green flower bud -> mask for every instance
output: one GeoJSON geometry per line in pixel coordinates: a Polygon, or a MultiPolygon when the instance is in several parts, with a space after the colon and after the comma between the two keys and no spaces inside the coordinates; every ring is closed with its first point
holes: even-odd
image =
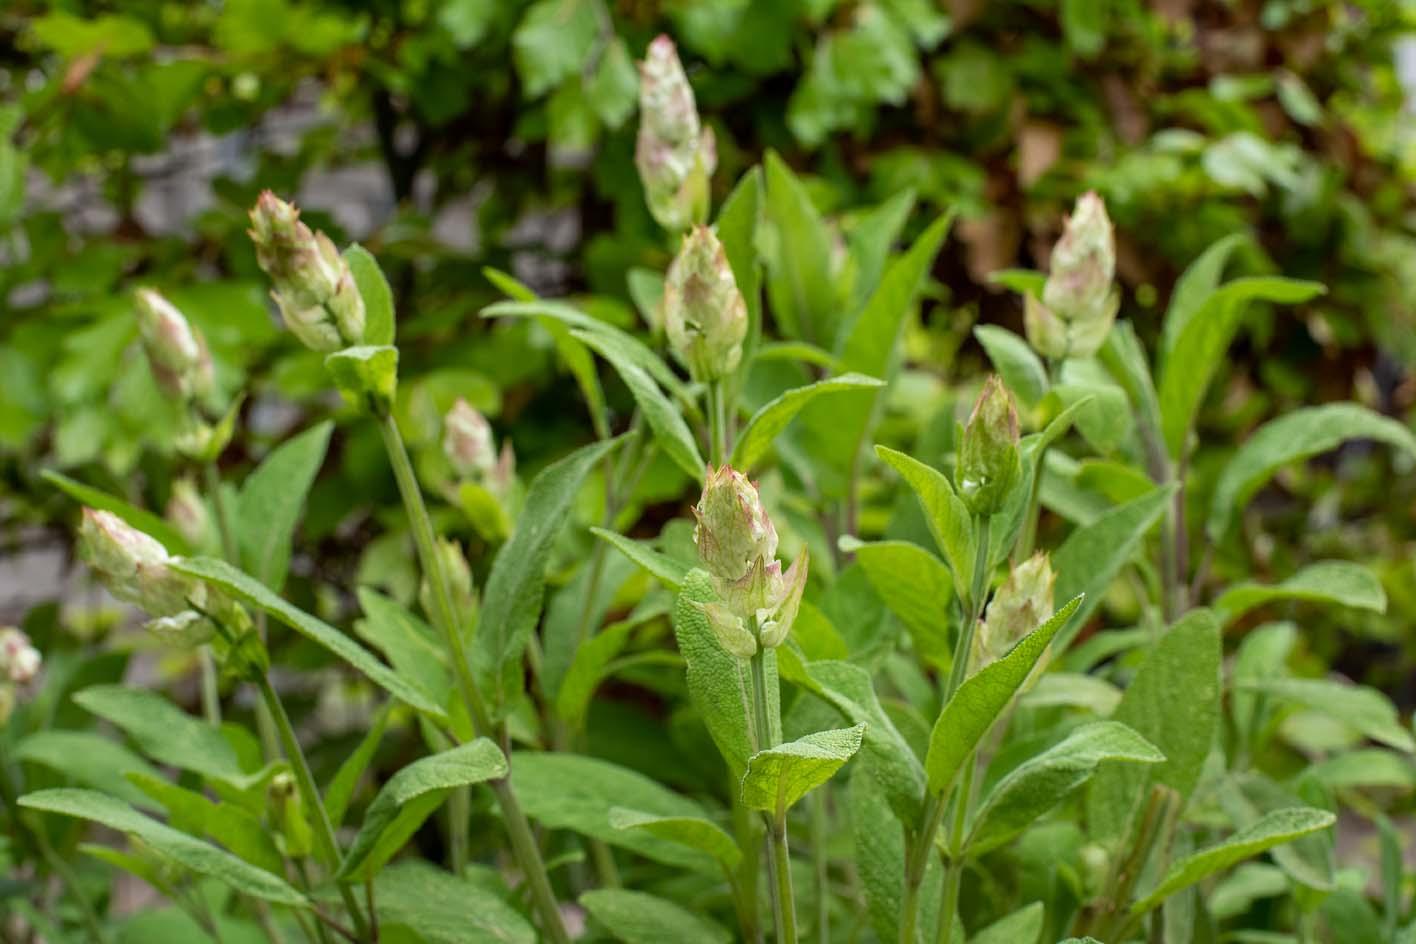
{"type": "Polygon", "coordinates": [[[444,418],[443,451],[458,476],[470,479],[479,479],[489,474],[498,462],[491,426],[485,418],[463,398],[459,398],[444,418]]]}
{"type": "Polygon", "coordinates": [[[749,577],[754,568],[775,560],[778,538],[772,522],[761,502],[756,488],[746,476],[727,465],[715,469],[710,468],[700,501],[693,511],[697,520],[693,538],[703,564],[721,588],[738,583],[749,577]]]}
{"type": "Polygon", "coordinates": [[[29,683],[38,673],[42,664],[42,656],[25,633],[14,627],[0,628],[0,677],[18,685],[29,683]]]}
{"type": "Polygon", "coordinates": [[[716,165],[716,148],[711,130],[702,127],[693,94],[671,39],[663,34],[652,42],[640,67],[640,123],[636,146],[635,161],[652,215],[664,228],[678,232],[708,217],[709,180],[716,165]]]}
{"type": "Polygon", "coordinates": [[[194,548],[206,547],[213,533],[211,517],[207,505],[192,480],[187,477],[174,481],[165,512],[165,517],[194,548]]]}
{"type": "Polygon", "coordinates": [[[1047,553],[1039,552],[1013,569],[989,603],[982,621],[974,637],[973,670],[975,671],[1001,658],[1009,652],[1018,641],[1044,623],[1053,614],[1053,589],[1055,578],[1047,553]]]}
{"type": "Polygon", "coordinates": [[[749,326],[745,301],[737,285],[723,246],[709,226],[695,226],[684,238],[679,252],[668,270],[664,287],[663,312],[666,334],[676,354],[688,367],[694,379],[704,382],[716,380],[732,373],[741,362],[742,346],[749,326]]]}
{"type": "Polygon", "coordinates": [[[1115,268],[1115,246],[1113,228],[1102,199],[1090,191],[1079,199],[1051,256],[1050,273],[1045,283],[1041,299],[1028,299],[1025,309],[1025,329],[1029,341],[1038,352],[1050,358],[1093,356],[1104,342],[1119,308],[1120,294],[1113,284],[1115,268]]]}
{"type": "Polygon", "coordinates": [[[281,771],[273,776],[268,787],[268,794],[273,817],[279,825],[279,839],[285,855],[296,859],[308,857],[312,853],[314,845],[314,834],[304,809],[303,800],[293,775],[287,771],[281,771]]]}
{"type": "Polygon", "coordinates": [[[148,535],[132,527],[112,513],[85,507],[79,533],[79,556],[93,569],[100,579],[117,598],[140,607],[154,617],[174,616],[189,609],[188,600],[204,596],[202,583],[171,571],[168,565],[172,558],[160,543],[148,535]]]}
{"type": "Polygon", "coordinates": [[[365,306],[347,263],[324,233],[314,233],[299,218],[298,209],[265,190],[250,213],[252,227],[249,232],[255,246],[259,265],[274,280],[273,296],[287,326],[305,346],[317,351],[330,352],[362,344],[365,328],[365,306]]]}
{"type": "MultiPolygon", "coordinates": [[[[441,559],[442,568],[452,596],[451,603],[459,623],[465,630],[474,625],[478,606],[471,569],[457,541],[439,537],[436,548],[441,559]]],[[[419,601],[425,613],[432,614],[436,612],[432,586],[425,578],[420,585],[419,601]]]]}
{"type": "MultiPolygon", "coordinates": [[[[786,572],[773,580],[770,594],[771,606],[758,611],[759,641],[764,648],[776,648],[785,641],[798,614],[808,576],[808,556],[804,546],[798,556],[786,572]]],[[[780,575],[780,563],[773,561],[774,565],[780,575]]]]}
{"type": "Polygon", "coordinates": [[[956,486],[960,496],[971,512],[981,515],[991,515],[1001,510],[1009,494],[1021,477],[1021,466],[1018,448],[1019,434],[1017,413],[1010,395],[997,376],[990,376],[985,383],[965,428],[959,450],[956,472],[956,486]]]}
{"type": "Polygon", "coordinates": [[[144,626],[146,630],[166,644],[178,648],[191,648],[210,641],[215,633],[215,628],[207,618],[194,610],[189,609],[173,615],[160,617],[148,621],[144,626]]]}
{"type": "Polygon", "coordinates": [[[696,604],[704,614],[715,637],[724,650],[735,657],[745,660],[750,659],[757,651],[757,640],[747,628],[742,617],[737,614],[731,606],[721,603],[698,603],[696,604]]]}
{"type": "Polygon", "coordinates": [[[141,288],[135,294],[140,336],[154,379],[165,394],[184,401],[209,395],[214,386],[212,361],[203,337],[169,301],[153,289],[141,288]]]}

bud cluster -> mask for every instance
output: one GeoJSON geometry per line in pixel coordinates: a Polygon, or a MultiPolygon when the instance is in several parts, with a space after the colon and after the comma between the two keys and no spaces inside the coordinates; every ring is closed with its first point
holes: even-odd
{"type": "Polygon", "coordinates": [[[209,351],[202,335],[171,302],[152,288],[139,288],[134,295],[142,344],[155,380],[163,393],[184,403],[208,396],[213,388],[213,366],[209,351]]]}
{"type": "Polygon", "coordinates": [[[1113,284],[1116,254],[1113,228],[1102,199],[1092,191],[1079,198],[1051,255],[1050,273],[1045,283],[1041,300],[1030,295],[1025,297],[1025,330],[1029,344],[1047,358],[1088,357],[1096,353],[1104,342],[1119,309],[1120,293],[1113,284]]]}
{"type": "Polygon", "coordinates": [[[0,725],[4,725],[10,718],[17,700],[17,689],[35,678],[42,666],[42,656],[23,631],[12,627],[0,627],[0,725]]]}
{"type": "Polygon", "coordinates": [[[1003,657],[1025,636],[1041,625],[1053,613],[1053,590],[1055,578],[1046,552],[1040,552],[1012,569],[1008,577],[989,602],[985,615],[974,637],[973,670],[977,670],[1003,657]]]}
{"type": "Polygon", "coordinates": [[[326,234],[314,232],[299,219],[299,210],[265,190],[250,213],[252,237],[259,265],[274,281],[273,295],[287,328],[306,346],[319,352],[331,352],[362,344],[365,331],[365,306],[349,267],[326,234]]]}
{"type": "Polygon", "coordinates": [[[444,417],[442,446],[445,455],[457,476],[483,485],[498,498],[504,499],[509,495],[515,479],[515,455],[509,440],[504,442],[499,454],[496,449],[492,428],[486,418],[463,398],[459,398],[444,417]]]}
{"type": "Polygon", "coordinates": [[[712,131],[701,125],[695,99],[672,40],[664,34],[652,41],[640,66],[640,124],[636,144],[635,160],[652,216],[667,230],[680,231],[707,218],[709,199],[709,180],[716,165],[716,148],[712,131]]]}
{"type": "Polygon", "coordinates": [[[805,549],[784,573],[776,556],[778,536],[755,487],[743,474],[726,465],[709,470],[702,496],[694,511],[697,522],[693,536],[703,565],[713,579],[719,601],[701,606],[718,640],[728,652],[740,658],[750,658],[761,648],[774,648],[784,643],[799,610],[807,579],[807,558],[805,549]]]}
{"type": "Polygon", "coordinates": [[[1019,429],[1017,413],[1010,394],[996,375],[986,380],[963,432],[956,470],[956,487],[961,498],[972,513],[986,516],[1001,512],[1010,493],[1021,478],[1021,464],[1018,447],[1019,429]]]}
{"type": "Polygon", "coordinates": [[[685,235],[680,249],[666,275],[663,304],[665,330],[673,350],[687,366],[695,380],[706,382],[719,379],[732,373],[739,365],[748,326],[746,303],[738,287],[724,248],[711,228],[698,224],[685,235]]]}

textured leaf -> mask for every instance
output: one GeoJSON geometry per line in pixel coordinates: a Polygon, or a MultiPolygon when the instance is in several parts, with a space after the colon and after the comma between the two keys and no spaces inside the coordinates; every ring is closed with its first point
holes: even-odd
{"type": "Polygon", "coordinates": [[[648,372],[643,369],[609,337],[595,332],[576,330],[571,335],[605,358],[614,368],[629,389],[664,453],[694,481],[702,481],[705,466],[692,432],[680,412],[658,386],[648,372]]]}
{"type": "Polygon", "coordinates": [[[326,369],[337,388],[349,404],[375,414],[391,408],[396,397],[399,350],[391,345],[360,345],[339,350],[327,355],[324,362],[326,369]]]}
{"type": "Polygon", "coordinates": [[[969,937],[969,944],[1036,944],[1043,931],[1045,919],[1045,907],[1043,902],[1037,901],[1022,907],[982,929],[969,937]]]}
{"type": "Polygon", "coordinates": [[[872,585],[890,610],[911,632],[922,656],[946,665],[951,654],[947,630],[947,614],[954,595],[953,578],[941,561],[927,550],[907,541],[880,541],[853,545],[851,550],[872,585]]]}
{"type": "Polygon", "coordinates": [[[765,221],[771,229],[773,251],[767,254],[769,296],[783,336],[828,345],[834,340],[836,304],[830,270],[831,244],[824,220],[814,206],[805,188],[776,153],[769,150],[765,159],[765,221]]]}
{"type": "Polygon", "coordinates": [[[139,773],[156,777],[156,772],[147,761],[123,745],[91,731],[42,730],[26,736],[15,745],[13,753],[14,760],[42,765],[60,773],[81,784],[106,791],[122,799],[140,806],[153,806],[151,800],[128,781],[126,774],[139,773]]]}
{"type": "Polygon", "coordinates": [[[1024,407],[1033,408],[1049,390],[1047,370],[1040,359],[1024,339],[1013,332],[995,325],[981,325],[974,328],[974,335],[983,347],[994,367],[1009,391],[1013,393],[1024,407]]]}
{"type": "Polygon", "coordinates": [[[1166,759],[1157,749],[1134,731],[1119,722],[1103,721],[1078,728],[1055,746],[1024,761],[999,781],[984,799],[975,815],[965,847],[971,855],[977,856],[1008,841],[1092,777],[1102,762],[1158,763],[1166,759]]]}
{"type": "Polygon", "coordinates": [[[535,931],[522,915],[481,883],[465,880],[423,861],[407,860],[393,864],[374,879],[375,899],[381,925],[404,925],[413,930],[428,944],[534,944],[538,939],[535,931]]]}
{"type": "Polygon", "coordinates": [[[661,816],[616,806],[609,811],[609,824],[618,829],[638,829],[656,837],[707,853],[729,870],[736,869],[743,856],[734,838],[720,827],[706,818],[689,816],[661,816]]]}
{"type": "Polygon", "coordinates": [[[1275,277],[1247,277],[1233,280],[1211,293],[1193,312],[1174,335],[1174,342],[1164,360],[1160,374],[1159,393],[1163,437],[1173,457],[1179,457],[1201,402],[1249,303],[1260,300],[1294,305],[1309,300],[1324,291],[1322,284],[1275,277]]]}
{"type": "Polygon", "coordinates": [[[274,449],[243,482],[236,505],[237,537],[243,569],[277,592],[282,589],[288,569],[294,531],[310,488],[324,460],[333,424],[326,420],[274,449]]]}
{"type": "Polygon", "coordinates": [[[161,778],[134,771],[126,774],[128,780],[168,811],[169,825],[183,832],[212,839],[245,861],[275,875],[282,875],[285,866],[271,834],[259,818],[246,810],[230,803],[212,801],[201,793],[181,787],[161,778]]]}
{"type": "Polygon", "coordinates": [[[1275,600],[1287,599],[1323,603],[1329,603],[1377,612],[1385,612],[1387,600],[1380,581],[1365,566],[1343,561],[1323,561],[1306,566],[1278,584],[1266,585],[1250,582],[1238,584],[1221,594],[1214,604],[1223,625],[1231,623],[1250,610],[1275,600]]]}
{"type": "Polygon", "coordinates": [[[367,249],[356,243],[349,246],[343,254],[365,308],[365,327],[363,343],[378,346],[394,344],[396,324],[393,295],[387,279],[375,258],[367,249]]]}
{"type": "Polygon", "coordinates": [[[1337,821],[1333,813],[1312,808],[1300,807],[1270,812],[1250,827],[1217,844],[1195,853],[1173,865],[1163,880],[1146,896],[1132,906],[1132,914],[1141,914],[1151,909],[1171,895],[1233,865],[1283,843],[1332,826],[1337,821]]]}
{"type": "Polygon", "coordinates": [[[340,871],[340,878],[369,878],[383,865],[378,856],[371,856],[380,838],[408,804],[424,796],[435,795],[435,799],[418,807],[422,815],[415,822],[403,824],[410,835],[451,789],[501,778],[507,774],[507,761],[495,743],[487,738],[480,738],[447,751],[424,757],[400,769],[381,789],[369,806],[360,829],[348,851],[340,871]]]}
{"type": "Polygon", "coordinates": [[[642,892],[616,888],[606,888],[584,892],[579,900],[594,918],[608,929],[615,939],[631,944],[662,944],[668,942],[687,944],[724,944],[732,937],[727,931],[715,923],[668,900],[642,892]]]}
{"type": "Polygon", "coordinates": [[[126,523],[156,539],[173,555],[189,554],[192,549],[189,544],[174,527],[161,517],[132,505],[121,499],[77,481],[54,470],[43,470],[40,477],[81,504],[114,514],[126,523]]]}
{"type": "Polygon", "coordinates": [[[1051,641],[1082,603],[1082,599],[1077,597],[1064,604],[1046,622],[1023,638],[1002,658],[986,666],[965,680],[943,708],[931,734],[925,766],[930,791],[937,794],[948,791],[963,766],[1036,665],[1051,641]]]}
{"type": "Polygon", "coordinates": [[[340,827],[359,781],[371,762],[381,742],[391,716],[393,703],[389,701],[378,713],[357,747],[342,763],[324,793],[323,801],[328,817],[336,830],[340,827]]]}
{"type": "Polygon", "coordinates": [[[260,582],[223,561],[210,558],[192,558],[174,562],[172,568],[190,576],[206,580],[241,601],[264,611],[345,661],[389,693],[412,707],[445,722],[447,713],[429,695],[400,676],[344,633],[289,604],[260,582]]]}
{"type": "Polygon", "coordinates": [[[1241,246],[1251,241],[1251,236],[1242,232],[1228,235],[1217,240],[1189,265],[1176,282],[1164,317],[1160,346],[1160,360],[1168,356],[1174,345],[1176,339],[1205,301],[1219,286],[1223,271],[1235,251],[1241,246]]]}
{"type": "Polygon", "coordinates": [[[755,753],[750,759],[742,780],[742,798],[747,807],[779,814],[786,811],[807,793],[829,780],[860,748],[865,728],[865,724],[858,724],[852,728],[822,731],[755,753]]]}
{"type": "Polygon", "coordinates": [[[355,629],[360,636],[382,652],[400,676],[410,681],[441,704],[447,704],[453,685],[451,668],[445,644],[433,628],[401,604],[367,587],[360,587],[356,594],[366,618],[356,621],[355,629]]]}
{"type": "Polygon", "coordinates": [[[96,791],[73,789],[52,789],[29,794],[18,799],[21,807],[89,820],[136,837],[160,855],[192,871],[218,880],[239,892],[276,903],[301,907],[309,905],[302,894],[283,880],[215,846],[178,831],[137,811],[123,801],[96,791]]]}
{"type": "Polygon", "coordinates": [[[1295,703],[1353,728],[1365,736],[1399,750],[1416,753],[1416,741],[1401,722],[1396,709],[1389,699],[1376,689],[1327,679],[1277,678],[1261,678],[1239,683],[1242,690],[1263,695],[1284,702],[1295,703]]]}
{"type": "Polygon", "coordinates": [[[1059,671],[1051,671],[1039,677],[1029,691],[1022,696],[1020,704],[1031,709],[1061,707],[1084,708],[1098,715],[1109,716],[1121,701],[1122,691],[1107,680],[1091,675],[1059,671]]]}
{"type": "Polygon", "coordinates": [[[656,578],[671,591],[680,590],[690,568],[683,563],[653,549],[644,542],[638,541],[612,531],[592,526],[591,532],[597,537],[613,546],[636,564],[656,578]]]}
{"type": "Polygon", "coordinates": [[[478,630],[474,640],[474,662],[481,658],[491,686],[483,690],[497,706],[504,709],[521,687],[521,664],[523,652],[542,610],[546,566],[554,544],[569,519],[571,507],[590,469],[623,441],[623,437],[585,446],[545,468],[531,483],[515,533],[497,554],[485,585],[478,630]]]}
{"type": "Polygon", "coordinates": [[[876,452],[882,460],[896,469],[915,493],[925,514],[926,522],[942,555],[953,573],[955,592],[961,598],[971,591],[975,552],[972,520],[967,508],[955,492],[947,477],[937,470],[901,452],[877,444],[876,452]]]}
{"type": "Polygon", "coordinates": [[[742,431],[734,446],[730,464],[740,471],[749,472],[769,450],[775,440],[805,406],[822,395],[882,387],[882,381],[859,374],[850,373],[787,391],[765,405],[754,414],[742,431]]]}
{"type": "Polygon", "coordinates": [[[1416,436],[1403,424],[1357,404],[1337,403],[1294,410],[1264,424],[1243,443],[1226,466],[1215,487],[1206,528],[1211,541],[1223,538],[1239,513],[1257,491],[1283,466],[1332,449],[1350,439],[1369,439],[1383,442],[1416,457],[1416,436]]]}
{"type": "Polygon", "coordinates": [[[745,361],[751,356],[761,329],[761,271],[758,263],[757,238],[763,200],[762,170],[755,166],[745,172],[722,205],[716,223],[716,234],[722,244],[736,283],[748,309],[750,329],[745,361]]]}
{"type": "Polygon", "coordinates": [[[1133,808],[1147,794],[1150,783],[1165,784],[1185,799],[1192,793],[1213,743],[1220,717],[1220,628],[1210,610],[1193,610],[1167,630],[1153,646],[1125,692],[1111,719],[1125,724],[1158,749],[1167,759],[1153,766],[1115,765],[1100,770],[1089,785],[1088,817],[1093,834],[1105,840],[1121,834],[1133,808]]]}

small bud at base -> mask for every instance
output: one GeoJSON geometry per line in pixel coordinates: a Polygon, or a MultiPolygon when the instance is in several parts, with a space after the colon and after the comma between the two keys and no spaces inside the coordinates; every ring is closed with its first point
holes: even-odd
{"type": "Polygon", "coordinates": [[[662,308],[666,334],[675,352],[688,367],[695,380],[708,382],[730,375],[739,365],[748,328],[746,303],[738,287],[723,245],[708,226],[696,226],[686,236],[666,276],[662,308]]]}
{"type": "Polygon", "coordinates": [[[456,473],[463,478],[480,478],[486,475],[495,467],[497,460],[494,440],[491,426],[485,418],[463,398],[459,398],[444,417],[443,451],[456,473]]]}
{"type": "Polygon", "coordinates": [[[17,628],[7,627],[0,630],[0,674],[15,684],[25,684],[32,680],[39,672],[42,662],[42,656],[32,644],[27,634],[17,628]]]}
{"type": "Polygon", "coordinates": [[[1021,464],[1018,449],[1019,432],[1017,414],[1010,395],[997,376],[990,376],[985,383],[966,426],[960,447],[956,472],[956,484],[961,498],[972,513],[987,516],[1001,511],[1010,493],[1021,477],[1021,464]]]}

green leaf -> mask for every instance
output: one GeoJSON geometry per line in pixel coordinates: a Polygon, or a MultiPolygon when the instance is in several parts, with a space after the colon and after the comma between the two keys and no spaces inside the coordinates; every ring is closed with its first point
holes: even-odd
{"type": "Polygon", "coordinates": [[[385,869],[374,879],[375,901],[381,925],[401,925],[411,929],[427,944],[534,944],[539,939],[534,929],[520,913],[482,883],[465,880],[423,861],[410,859],[396,863],[385,869]]]}
{"type": "Polygon", "coordinates": [[[140,806],[152,806],[149,798],[129,782],[126,775],[134,772],[156,777],[156,771],[141,757],[123,745],[93,732],[64,730],[41,730],[24,737],[14,747],[12,757],[18,761],[41,765],[63,774],[75,782],[100,789],[140,806]]]}
{"type": "Polygon", "coordinates": [[[158,777],[134,771],[125,775],[128,780],[167,810],[171,827],[193,835],[205,835],[249,863],[276,875],[282,875],[285,865],[270,833],[258,817],[244,809],[229,803],[212,801],[201,793],[178,786],[158,777]]]}
{"type": "Polygon", "coordinates": [[[1059,18],[1068,47],[1086,60],[1096,56],[1105,47],[1110,5],[1096,0],[1062,0],[1059,18]]]}
{"type": "Polygon", "coordinates": [[[1306,774],[1332,791],[1357,788],[1387,788],[1406,792],[1416,789],[1416,767],[1410,759],[1396,752],[1373,748],[1368,748],[1344,752],[1307,768],[1306,774]]]}
{"type": "Polygon", "coordinates": [[[376,346],[394,345],[396,318],[392,292],[386,277],[375,258],[367,249],[356,243],[349,246],[343,255],[365,307],[365,327],[363,343],[376,346]]]}
{"type": "MultiPolygon", "coordinates": [[[[762,278],[757,243],[763,198],[762,170],[755,165],[744,173],[721,206],[715,226],[716,233],[722,244],[736,283],[748,309],[750,328],[744,361],[751,360],[761,334],[761,286],[762,278]]],[[[663,295],[661,282],[659,296],[663,295]]]]}
{"type": "Polygon", "coordinates": [[[323,802],[332,826],[337,830],[342,825],[344,817],[360,779],[371,763],[384,735],[392,715],[393,702],[388,702],[376,715],[374,721],[354,751],[342,763],[324,793],[323,802]]]}
{"type": "Polygon", "coordinates": [[[668,942],[687,944],[724,944],[732,938],[722,927],[668,900],[642,892],[616,888],[604,888],[583,893],[579,900],[595,919],[606,927],[617,940],[632,944],[662,944],[668,942]]]}
{"type": "Polygon", "coordinates": [[[282,879],[254,866],[230,853],[174,829],[137,811],[123,801],[96,791],[73,789],[52,789],[29,794],[18,799],[21,807],[89,820],[136,837],[160,855],[198,874],[213,878],[244,894],[280,904],[308,908],[308,899],[282,879]]]}
{"type": "Polygon", "coordinates": [[[511,758],[511,782],[527,816],[550,829],[567,829],[625,848],[659,862],[719,875],[718,865],[707,855],[636,829],[622,830],[610,824],[610,809],[623,806],[657,816],[705,818],[700,806],[638,773],[612,763],[588,756],[562,753],[518,752],[511,758]]]}
{"type": "Polygon", "coordinates": [[[1005,385],[1018,399],[1021,404],[1031,410],[1049,390],[1047,371],[1041,360],[1024,339],[1013,332],[995,325],[981,325],[974,328],[974,336],[984,348],[995,369],[1001,376],[1005,385]]]}
{"type": "Polygon", "coordinates": [[[618,829],[638,829],[656,837],[707,853],[730,871],[736,869],[742,858],[742,853],[733,837],[716,824],[706,818],[690,816],[662,816],[616,806],[609,811],[609,824],[618,829]]]}
{"type": "Polygon", "coordinates": [[[544,596],[545,572],[553,546],[570,518],[572,505],[592,467],[624,441],[624,437],[585,446],[546,467],[532,482],[527,493],[523,512],[513,535],[496,556],[485,586],[478,630],[474,640],[474,663],[482,660],[481,667],[491,684],[483,693],[490,695],[495,709],[504,709],[522,688],[521,661],[526,644],[540,616],[544,596]]]}
{"type": "Polygon", "coordinates": [[[1042,933],[1045,921],[1045,907],[1042,901],[1035,901],[1018,909],[984,928],[969,937],[969,944],[1036,944],[1042,933]]]}
{"type": "Polygon", "coordinates": [[[801,410],[821,395],[882,387],[884,383],[877,379],[854,373],[850,373],[789,390],[767,403],[754,414],[743,429],[734,447],[730,463],[735,469],[746,472],[752,469],[801,410]]]}
{"type": "Polygon", "coordinates": [[[1109,510],[1090,523],[1074,530],[1052,556],[1052,566],[1057,575],[1055,594],[1063,600],[1084,592],[1087,597],[1059,640],[1058,651],[1065,651],[1072,639],[1102,600],[1111,584],[1123,567],[1132,561],[1146,534],[1159,520],[1174,492],[1174,485],[1169,485],[1109,510]]]}
{"type": "Polygon", "coordinates": [[[1388,698],[1376,689],[1328,679],[1263,678],[1243,681],[1238,685],[1243,691],[1261,694],[1283,702],[1295,703],[1353,728],[1365,736],[1399,750],[1416,753],[1416,740],[1401,722],[1397,710],[1388,698]]]}
{"type": "Polygon", "coordinates": [[[373,855],[385,832],[409,805],[420,798],[432,797],[416,807],[417,816],[400,824],[406,831],[402,838],[410,836],[451,789],[501,778],[507,775],[507,760],[494,742],[486,738],[479,738],[450,750],[422,758],[400,769],[380,790],[366,812],[364,820],[347,853],[339,873],[340,879],[367,879],[377,872],[397,848],[387,849],[384,857],[373,855]]]}
{"type": "Polygon", "coordinates": [[[1042,625],[1023,638],[1004,657],[980,670],[965,680],[943,708],[932,730],[925,764],[930,792],[937,794],[946,792],[963,766],[1039,661],[1053,638],[1083,602],[1081,597],[1075,597],[1061,607],[1042,625]]]}
{"type": "Polygon", "coordinates": [[[679,590],[690,568],[683,563],[653,549],[644,542],[635,540],[609,530],[597,527],[591,527],[590,532],[614,547],[636,564],[656,578],[667,588],[672,591],[679,590]]]}
{"type": "Polygon", "coordinates": [[[773,312],[783,336],[828,346],[834,339],[836,303],[830,269],[831,249],[830,238],[823,219],[813,204],[805,188],[774,150],[765,156],[765,222],[772,233],[767,254],[768,290],[773,312]]]}
{"type": "Polygon", "coordinates": [[[629,389],[665,454],[694,481],[702,481],[705,466],[693,434],[680,412],[663,392],[648,373],[635,363],[631,356],[609,336],[590,331],[574,330],[571,335],[608,360],[629,389]]]}
{"type": "Polygon", "coordinates": [[[1005,269],[992,272],[986,280],[991,284],[1001,286],[1021,295],[1030,295],[1041,300],[1047,278],[1046,273],[1022,269],[1005,269]]]}
{"type": "Polygon", "coordinates": [[[1288,599],[1341,605],[1380,613],[1385,611],[1387,602],[1385,593],[1380,582],[1367,567],[1346,561],[1321,561],[1305,567],[1277,585],[1265,585],[1252,582],[1245,582],[1232,587],[1219,596],[1214,605],[1223,625],[1228,625],[1250,610],[1274,600],[1288,599]]]}
{"type": "Polygon", "coordinates": [[[384,654],[397,673],[442,704],[446,704],[453,687],[452,672],[443,640],[433,628],[401,604],[367,587],[360,587],[356,594],[366,618],[355,622],[356,633],[384,654]]]}
{"type": "Polygon", "coordinates": [[[237,536],[243,568],[277,593],[282,589],[288,570],[294,531],[310,488],[324,460],[333,424],[327,420],[289,440],[271,452],[243,482],[236,505],[237,536]]]}
{"type": "Polygon", "coordinates": [[[1325,291],[1320,283],[1273,277],[1248,277],[1233,280],[1210,294],[1176,333],[1173,346],[1163,363],[1160,375],[1159,394],[1163,438],[1173,458],[1179,458],[1192,427],[1197,410],[1249,303],[1257,300],[1297,305],[1325,291]]]}
{"type": "Polygon", "coordinates": [[[1207,877],[1274,847],[1311,833],[1328,828],[1336,822],[1335,816],[1327,811],[1304,807],[1297,807],[1270,812],[1250,827],[1235,834],[1228,839],[1191,855],[1173,865],[1163,880],[1147,895],[1131,907],[1132,914],[1143,914],[1178,891],[1196,884],[1207,877]]]}
{"type": "Polygon", "coordinates": [[[324,362],[332,380],[350,405],[376,415],[387,412],[392,409],[396,396],[398,357],[398,348],[391,346],[362,345],[343,349],[327,355],[324,362]]]}
{"type": "Polygon", "coordinates": [[[1226,535],[1238,514],[1258,490],[1283,466],[1332,449],[1350,439],[1369,439],[1383,442],[1416,457],[1416,436],[1403,424],[1353,403],[1337,403],[1294,410],[1266,423],[1246,439],[1225,467],[1214,489],[1206,530],[1211,540],[1220,540],[1226,535]]]}
{"type": "Polygon", "coordinates": [[[954,593],[953,577],[940,560],[924,548],[905,540],[850,544],[849,549],[886,606],[912,634],[921,655],[939,665],[947,665],[951,655],[946,615],[954,593]]]}
{"type": "Polygon", "coordinates": [[[161,517],[132,505],[125,501],[79,482],[53,470],[43,470],[40,477],[83,505],[112,513],[128,524],[159,541],[171,554],[180,555],[190,553],[192,548],[176,529],[161,517]]]}
{"type": "Polygon", "coordinates": [[[572,658],[556,695],[556,710],[561,719],[574,731],[582,730],[592,697],[600,683],[615,670],[614,663],[634,629],[648,621],[664,615],[668,608],[658,605],[647,605],[637,609],[630,617],[604,628],[576,647],[572,658]]]}
{"type": "Polygon", "coordinates": [[[862,723],[850,728],[818,732],[756,753],[750,758],[741,783],[743,801],[749,808],[767,811],[780,816],[807,793],[826,782],[859,750],[866,725],[862,723]]]}
{"type": "Polygon", "coordinates": [[[914,208],[917,196],[913,189],[907,188],[896,193],[880,204],[862,212],[851,226],[847,237],[849,256],[853,269],[851,273],[851,293],[847,309],[854,311],[861,307],[878,286],[890,252],[914,208]]]}
{"type": "Polygon", "coordinates": [[[223,561],[211,558],[191,558],[174,562],[171,567],[179,572],[208,581],[243,602],[262,610],[348,663],[393,696],[441,721],[447,721],[446,712],[429,695],[394,672],[346,634],[286,602],[263,584],[223,561]]]}
{"type": "Polygon", "coordinates": [[[599,31],[598,17],[596,11],[599,0],[539,0],[528,9],[512,37],[513,57],[526,99],[538,98],[567,79],[579,74],[592,51],[599,31]]]}
{"type": "Polygon", "coordinates": [[[639,75],[622,39],[616,36],[604,50],[592,78],[586,88],[587,97],[596,114],[607,128],[615,129],[621,126],[636,107],[639,84],[639,75]]]}
{"type": "Polygon", "coordinates": [[[964,848],[971,856],[978,856],[1010,840],[1092,777],[1102,762],[1159,763],[1166,759],[1155,747],[1126,725],[1113,721],[1102,721],[1078,728],[1053,747],[1022,762],[999,781],[983,800],[974,818],[964,848]]]}
{"type": "Polygon", "coordinates": [[[1114,765],[1099,771],[1090,784],[1087,814],[1093,833],[1104,840],[1117,836],[1124,829],[1133,807],[1147,794],[1150,783],[1170,786],[1184,801],[1193,791],[1213,743],[1220,717],[1220,628],[1210,610],[1194,610],[1170,627],[1150,650],[1111,718],[1128,726],[1164,754],[1166,760],[1154,766],[1114,765]]]}
{"type": "Polygon", "coordinates": [[[218,727],[190,716],[156,692],[114,684],[90,686],[74,694],[73,700],[87,711],[109,721],[128,734],[149,757],[158,762],[227,783],[239,790],[247,789],[261,779],[261,774],[248,775],[242,771],[235,752],[218,727]]]}
{"type": "Polygon", "coordinates": [[[971,592],[975,552],[975,542],[971,517],[966,506],[956,494],[950,481],[943,473],[903,453],[878,444],[875,449],[878,456],[898,472],[915,493],[925,514],[926,523],[953,575],[956,594],[962,598],[971,592]]]}
{"type": "Polygon", "coordinates": [[[1163,360],[1169,356],[1179,335],[1207,299],[1219,286],[1223,271],[1236,250],[1253,241],[1247,233],[1236,232],[1215,241],[1189,266],[1176,282],[1163,321],[1158,359],[1163,360]]]}

